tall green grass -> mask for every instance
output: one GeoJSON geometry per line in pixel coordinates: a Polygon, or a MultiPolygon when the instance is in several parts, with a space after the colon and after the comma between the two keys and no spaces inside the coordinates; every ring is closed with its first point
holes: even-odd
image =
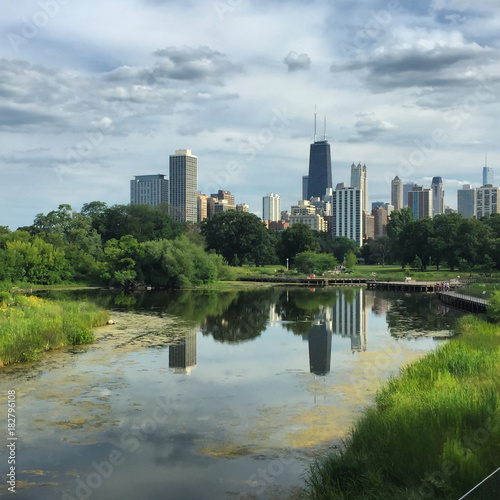
{"type": "Polygon", "coordinates": [[[0,359],[4,365],[16,362],[24,362],[39,359],[44,351],[55,349],[67,345],[75,345],[89,343],[95,340],[91,328],[104,324],[109,318],[108,312],[98,308],[93,303],[70,301],[51,301],[32,296],[27,297],[22,295],[11,296],[7,293],[0,291],[0,359]]]}
{"type": "Polygon", "coordinates": [[[311,465],[307,479],[307,497],[311,499],[417,499],[422,498],[457,499],[500,466],[500,340],[499,327],[484,322],[472,316],[460,319],[457,327],[460,337],[443,345],[419,361],[408,366],[384,385],[377,395],[375,406],[367,410],[351,431],[341,452],[329,455],[311,465]]]}

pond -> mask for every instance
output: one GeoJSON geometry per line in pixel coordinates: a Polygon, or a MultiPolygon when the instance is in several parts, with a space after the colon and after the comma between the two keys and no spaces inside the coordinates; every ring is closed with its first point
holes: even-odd
{"type": "MultiPolygon", "coordinates": [[[[75,499],[154,499],[197,500],[270,498],[298,498],[306,470],[314,457],[339,446],[351,426],[366,406],[372,404],[377,387],[403,364],[418,359],[446,337],[457,315],[428,294],[408,295],[371,291],[361,288],[266,288],[228,291],[202,290],[166,292],[156,291],[131,295],[110,293],[106,291],[54,292],[47,295],[97,301],[111,309],[117,324],[96,329],[97,343],[47,353],[41,361],[4,368],[0,374],[1,394],[0,404],[6,429],[7,390],[17,391],[17,498],[34,500],[75,499]]],[[[2,450],[0,466],[5,479],[7,468],[7,450],[2,450]]],[[[8,493],[4,480],[0,493],[8,493]]]]}

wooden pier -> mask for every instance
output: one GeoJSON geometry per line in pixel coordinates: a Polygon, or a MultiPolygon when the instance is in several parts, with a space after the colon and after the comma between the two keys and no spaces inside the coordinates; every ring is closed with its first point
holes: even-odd
{"type": "Polygon", "coordinates": [[[442,302],[448,305],[455,307],[475,313],[485,313],[487,308],[488,300],[486,299],[475,297],[457,293],[452,291],[442,291],[437,293],[438,296],[442,302]]]}
{"type": "Polygon", "coordinates": [[[428,281],[382,281],[368,280],[367,285],[368,289],[384,290],[389,291],[395,291],[429,293],[433,293],[437,292],[443,288],[442,282],[428,281]]]}
{"type": "Polygon", "coordinates": [[[258,277],[247,276],[239,278],[239,281],[258,282],[281,284],[304,285],[317,287],[334,286],[358,286],[365,285],[369,281],[365,278],[323,277],[304,277],[282,276],[264,276],[258,277]]]}

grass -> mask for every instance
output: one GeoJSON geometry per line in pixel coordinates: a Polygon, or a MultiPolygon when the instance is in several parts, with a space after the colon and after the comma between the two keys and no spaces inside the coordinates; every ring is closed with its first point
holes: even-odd
{"type": "Polygon", "coordinates": [[[342,451],[328,455],[311,466],[307,479],[307,498],[316,500],[337,499],[413,499],[422,498],[457,499],[500,466],[500,328],[468,315],[460,320],[457,327],[460,337],[443,345],[417,362],[408,366],[382,386],[377,396],[375,406],[367,410],[351,431],[342,451]]]}
{"type": "Polygon", "coordinates": [[[66,301],[51,301],[32,296],[16,295],[12,296],[6,292],[0,292],[0,359],[4,365],[12,363],[32,361],[40,358],[44,351],[55,349],[68,345],[78,345],[95,341],[91,328],[104,324],[109,318],[109,313],[88,302],[66,301]]]}

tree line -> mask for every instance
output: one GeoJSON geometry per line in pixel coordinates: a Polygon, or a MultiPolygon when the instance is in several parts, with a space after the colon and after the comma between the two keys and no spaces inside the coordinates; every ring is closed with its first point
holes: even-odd
{"type": "Polygon", "coordinates": [[[387,237],[369,241],[361,250],[361,255],[367,263],[399,263],[402,267],[411,266],[420,270],[425,270],[431,265],[437,268],[446,265],[453,271],[468,272],[478,265],[486,269],[498,269],[500,265],[500,214],[494,214],[476,219],[463,217],[457,213],[437,215],[433,218],[427,217],[415,220],[411,209],[404,208],[391,214],[387,228],[387,237]]]}
{"type": "Polygon", "coordinates": [[[67,205],[60,205],[57,210],[36,216],[32,225],[12,231],[0,225],[0,282],[11,283],[54,284],[65,282],[81,282],[125,287],[140,284],[171,287],[188,286],[235,278],[231,266],[279,264],[307,273],[326,271],[341,263],[353,265],[359,256],[367,263],[395,263],[424,270],[430,265],[441,266],[446,264],[453,270],[465,272],[479,265],[489,269],[500,266],[500,213],[478,219],[465,219],[457,213],[414,220],[411,210],[405,208],[391,214],[387,229],[387,237],[368,241],[360,250],[353,240],[343,237],[332,237],[330,233],[313,231],[301,223],[281,232],[269,231],[256,215],[237,211],[222,212],[199,224],[187,224],[176,221],[171,217],[167,206],[129,205],[107,206],[104,202],[95,201],[84,205],[79,213],[67,205]]]}

